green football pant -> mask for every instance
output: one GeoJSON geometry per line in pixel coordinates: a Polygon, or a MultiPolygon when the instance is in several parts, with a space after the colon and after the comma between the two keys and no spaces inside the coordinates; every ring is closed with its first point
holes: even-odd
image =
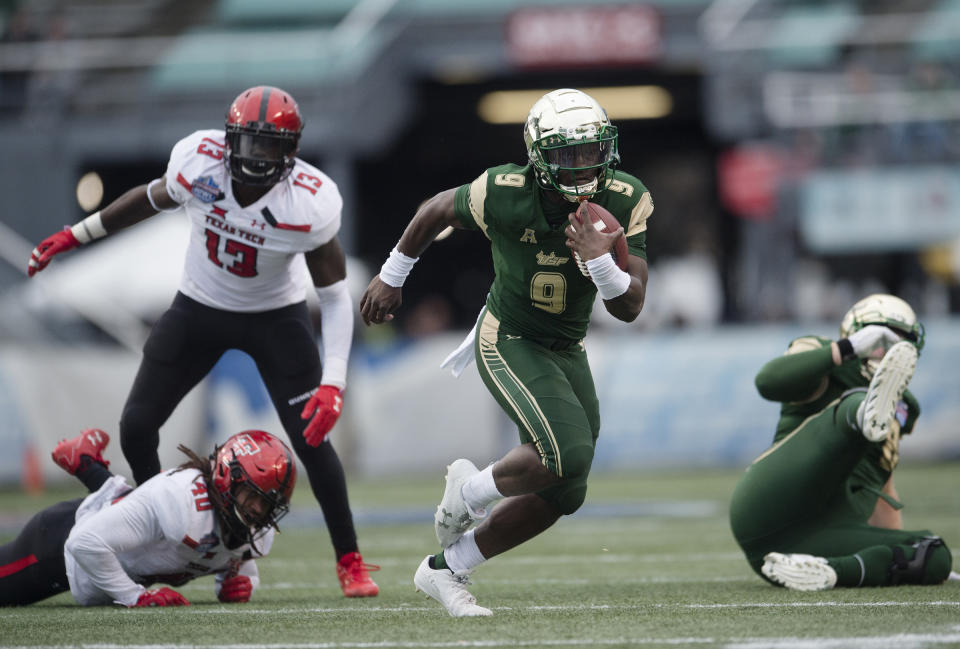
{"type": "Polygon", "coordinates": [[[580,342],[532,340],[500,331],[500,321],[487,309],[482,316],[475,341],[475,351],[479,372],[484,383],[497,402],[517,425],[521,443],[533,443],[545,466],[564,481],[539,493],[542,497],[556,506],[561,513],[570,514],[577,510],[585,498],[586,484],[600,427],[599,405],[585,350],[580,342]]]}
{"type": "MultiPolygon", "coordinates": [[[[913,559],[917,551],[913,544],[933,535],[927,530],[910,531],[879,528],[867,524],[878,498],[878,489],[862,480],[854,470],[871,444],[856,427],[856,411],[866,392],[859,391],[844,395],[810,418],[755,460],[738,482],[731,499],[730,521],[733,534],[751,566],[759,575],[767,552],[803,553],[826,557],[839,576],[837,586],[882,586],[897,582],[891,567],[895,562],[913,559]]],[[[919,574],[899,583],[939,583],[949,574],[952,561],[948,548],[942,544],[930,549],[919,574]]]]}

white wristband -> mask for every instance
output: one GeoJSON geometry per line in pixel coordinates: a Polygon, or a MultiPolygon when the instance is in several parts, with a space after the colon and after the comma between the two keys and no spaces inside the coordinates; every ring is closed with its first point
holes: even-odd
{"type": "Polygon", "coordinates": [[[104,237],[108,234],[102,223],[101,212],[98,211],[71,227],[71,232],[80,244],[85,244],[93,240],[104,237]]]}
{"type": "Polygon", "coordinates": [[[381,268],[379,275],[381,281],[392,287],[401,287],[404,283],[406,278],[419,258],[412,258],[400,252],[395,245],[388,258],[381,268]]]}
{"type": "Polygon", "coordinates": [[[631,278],[629,274],[621,269],[615,264],[612,255],[608,253],[594,259],[590,259],[585,262],[591,277],[598,290],[599,295],[605,300],[616,298],[626,293],[630,286],[631,278]]]}

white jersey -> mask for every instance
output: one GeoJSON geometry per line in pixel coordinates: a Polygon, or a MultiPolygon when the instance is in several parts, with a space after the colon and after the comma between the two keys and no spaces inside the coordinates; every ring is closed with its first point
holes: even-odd
{"type": "MultiPolygon", "coordinates": [[[[219,526],[201,474],[196,468],[158,474],[132,491],[121,476],[115,476],[83,501],[76,514],[76,522],[67,539],[64,550],[66,570],[71,592],[78,603],[84,605],[120,604],[132,607],[149,584],[164,583],[176,586],[203,575],[216,574],[215,593],[225,578],[240,574],[250,577],[254,590],[260,584],[251,546],[247,543],[231,550],[224,546],[219,526]]],[[[256,541],[257,549],[265,555],[271,549],[275,531],[268,527],[256,541]]]]}
{"type": "Polygon", "coordinates": [[[220,130],[201,130],[179,141],[172,150],[165,177],[168,194],[184,208],[191,222],[191,231],[180,291],[195,300],[211,307],[236,312],[261,312],[286,306],[305,300],[308,278],[302,262],[294,263],[300,253],[310,251],[332,240],[340,228],[342,199],[334,182],[318,169],[299,159],[286,179],[276,184],[261,198],[247,207],[241,207],[233,197],[230,174],[225,162],[225,133],[220,130]]]}

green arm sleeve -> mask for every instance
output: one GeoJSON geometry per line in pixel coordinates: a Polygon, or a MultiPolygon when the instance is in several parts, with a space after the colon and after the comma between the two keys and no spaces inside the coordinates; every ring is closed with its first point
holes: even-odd
{"type": "Polygon", "coordinates": [[[821,386],[825,378],[834,366],[830,345],[816,349],[788,354],[772,360],[765,364],[758,373],[755,379],[755,384],[761,396],[768,400],[782,402],[800,402],[809,399],[821,386]]]}

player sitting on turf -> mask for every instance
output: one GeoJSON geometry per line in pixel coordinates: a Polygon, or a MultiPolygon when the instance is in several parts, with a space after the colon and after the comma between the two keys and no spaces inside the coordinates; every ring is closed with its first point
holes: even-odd
{"type": "Polygon", "coordinates": [[[361,299],[361,314],[366,324],[389,321],[401,303],[401,286],[417,259],[445,227],[480,230],[490,241],[496,277],[474,331],[450,360],[457,374],[474,355],[485,386],[518,427],[521,444],[481,472],[466,458],[449,464],[445,491],[434,521],[441,552],[425,557],[414,575],[415,586],[442,604],[453,617],[492,615],[465,588],[468,573],[483,562],[542,533],[563,515],[574,513],[583,503],[600,425],[599,405],[583,342],[598,292],[607,311],[622,321],[633,322],[643,307],[646,283],[646,222],[654,207],[650,195],[639,179],[618,170],[617,132],[596,100],[577,90],[563,89],[548,93],[533,105],[524,128],[529,165],[507,164],[489,169],[472,182],[437,194],[418,210],[378,275],[372,280],[361,299]],[[605,233],[580,221],[577,213],[589,211],[619,224],[605,233]],[[611,254],[625,234],[624,254],[615,260],[611,254]],[[589,199],[593,206],[581,211],[575,205],[589,199]]]}
{"type": "Polygon", "coordinates": [[[942,583],[951,572],[952,556],[944,541],[928,531],[904,531],[892,475],[898,460],[901,436],[912,432],[920,410],[917,400],[907,389],[924,342],[924,331],[910,305],[895,296],[879,294],[860,299],[844,316],[837,341],[817,336],[800,337],[791,343],[785,355],[766,363],[755,379],[762,397],[783,403],[773,445],[753,462],[734,489],[730,511],[731,527],[752,568],[768,581],[796,590],[820,590],[836,587],[882,586],[942,583]]]}
{"type": "Polygon", "coordinates": [[[106,432],[89,428],[73,439],[61,441],[52,454],[55,461],[90,490],[90,496],[60,503],[35,514],[16,539],[0,548],[0,606],[26,605],[69,590],[80,605],[167,606],[190,605],[182,595],[169,587],[147,588],[156,582],[178,586],[203,575],[215,574],[215,592],[221,602],[247,602],[260,583],[255,558],[269,553],[278,522],[287,512],[297,476],[293,454],[282,441],[264,431],[250,430],[235,434],[204,459],[182,445],[178,447],[189,460],[175,469],[160,473],[133,490],[122,477],[112,475],[101,453],[110,441],[106,432]]]}

